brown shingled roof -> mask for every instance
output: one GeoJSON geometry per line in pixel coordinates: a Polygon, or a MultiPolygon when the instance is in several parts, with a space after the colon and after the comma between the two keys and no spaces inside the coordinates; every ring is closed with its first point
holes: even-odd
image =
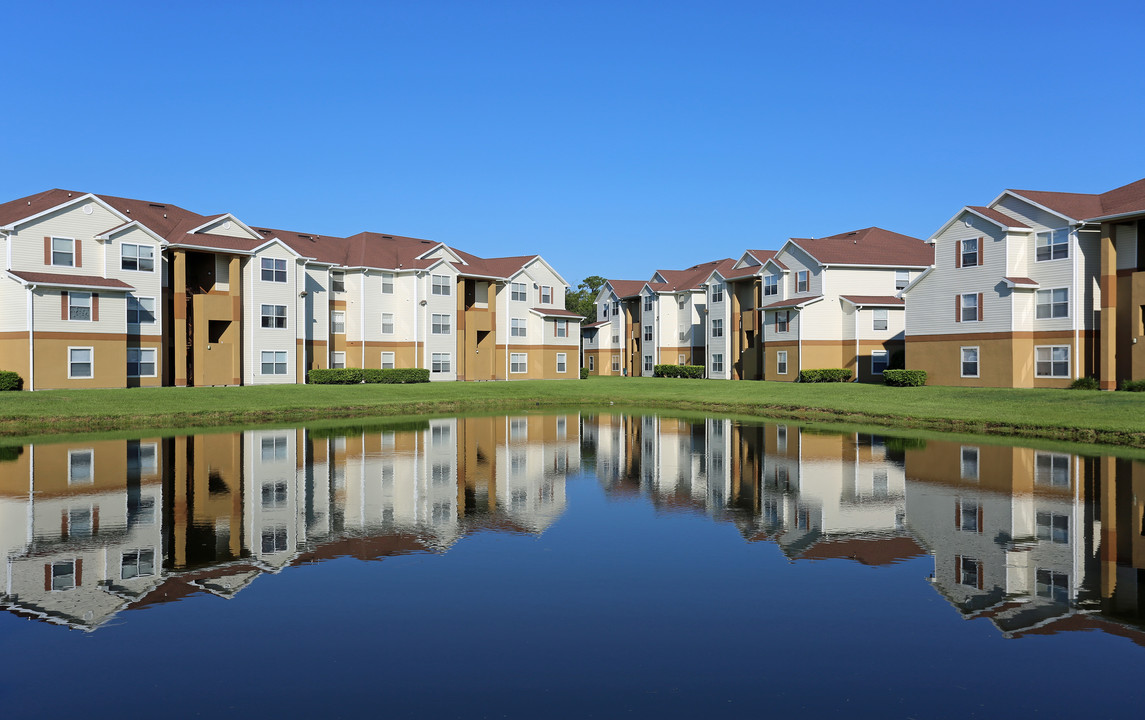
{"type": "Polygon", "coordinates": [[[1102,194],[1102,216],[1117,215],[1135,212],[1145,212],[1145,178],[1109,191],[1102,194]]]}
{"type": "Polygon", "coordinates": [[[541,315],[549,316],[575,318],[583,318],[584,316],[574,312],[565,309],[553,308],[532,308],[532,311],[541,315]]]}
{"type": "Polygon", "coordinates": [[[760,307],[761,310],[790,308],[800,307],[822,299],[822,295],[807,297],[798,297],[786,300],[779,301],[766,305],[760,307]]]}
{"type": "Polygon", "coordinates": [[[901,306],[905,305],[904,300],[893,296],[879,296],[857,295],[843,295],[842,298],[856,305],[886,305],[901,306]]]}
{"type": "Polygon", "coordinates": [[[674,291],[689,290],[697,288],[709,278],[713,271],[719,270],[722,274],[730,270],[734,265],[736,261],[729,258],[727,258],[697,264],[683,270],[656,270],[666,281],[667,291],[674,291]]]}
{"type": "Polygon", "coordinates": [[[637,296],[646,283],[643,281],[619,280],[607,280],[608,283],[619,298],[628,298],[637,296]]]}
{"type": "Polygon", "coordinates": [[[0,225],[8,225],[12,223],[45,211],[86,194],[84,193],[59,189],[53,189],[0,204],[0,225]]]}
{"type": "Polygon", "coordinates": [[[919,239],[875,227],[854,231],[817,239],[791,238],[792,242],[823,264],[864,265],[883,267],[924,267],[932,265],[934,261],[933,247],[919,239]]]}
{"type": "Polygon", "coordinates": [[[813,560],[826,559],[851,559],[863,564],[872,566],[893,564],[908,559],[924,555],[925,551],[911,537],[889,537],[889,538],[829,540],[817,543],[801,554],[800,558],[813,560]]]}
{"type": "Polygon", "coordinates": [[[1019,190],[1009,190],[1007,191],[1032,201],[1062,215],[1075,220],[1099,216],[1103,214],[1103,209],[1100,195],[1094,194],[1088,194],[1019,190]]]}
{"type": "Polygon", "coordinates": [[[18,271],[9,270],[9,274],[26,282],[42,285],[104,288],[122,290],[133,290],[134,287],[120,280],[105,278],[97,276],[18,271]]]}
{"type": "Polygon", "coordinates": [[[1004,227],[1029,228],[1029,226],[997,210],[982,206],[966,206],[970,209],[995,222],[1000,224],[1004,227]]]}

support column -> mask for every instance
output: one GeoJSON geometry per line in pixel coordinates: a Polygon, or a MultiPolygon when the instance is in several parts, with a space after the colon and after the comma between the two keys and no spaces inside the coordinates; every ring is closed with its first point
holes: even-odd
{"type": "Polygon", "coordinates": [[[1101,224],[1100,257],[1099,273],[1100,277],[1101,305],[1100,324],[1098,341],[1100,361],[1099,366],[1100,389],[1105,390],[1115,390],[1117,385],[1116,362],[1117,271],[1116,225],[1107,222],[1101,224]]]}
{"type": "Polygon", "coordinates": [[[242,362],[242,348],[245,330],[242,326],[243,313],[241,300],[242,284],[241,257],[233,256],[228,260],[229,283],[228,293],[232,301],[232,330],[231,357],[233,377],[231,382],[235,385],[241,385],[244,374],[242,362]]]}
{"type": "Polygon", "coordinates": [[[173,299],[173,328],[171,341],[174,348],[174,385],[186,388],[188,382],[187,311],[186,263],[186,253],[181,250],[174,250],[172,255],[173,265],[172,273],[173,277],[172,287],[173,299]]]}

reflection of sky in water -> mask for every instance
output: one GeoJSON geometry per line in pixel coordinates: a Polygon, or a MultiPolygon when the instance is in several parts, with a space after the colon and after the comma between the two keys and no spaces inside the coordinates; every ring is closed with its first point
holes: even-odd
{"type": "Polygon", "coordinates": [[[1145,658],[1137,602],[1141,508],[1137,506],[1139,464],[1031,449],[811,432],[795,426],[576,415],[432,420],[409,428],[342,431],[260,430],[185,438],[38,446],[0,464],[0,541],[8,560],[0,638],[9,656],[0,692],[9,714],[55,714],[62,700],[84,714],[285,714],[436,716],[758,716],[779,714],[956,717],[1050,710],[1102,717],[1125,711],[1136,695],[1104,692],[1145,658]],[[71,633],[47,623],[98,630],[71,633]]]}

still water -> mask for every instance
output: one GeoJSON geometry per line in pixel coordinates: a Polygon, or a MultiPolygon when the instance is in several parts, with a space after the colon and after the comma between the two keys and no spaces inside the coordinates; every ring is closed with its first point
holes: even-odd
{"type": "Polygon", "coordinates": [[[1145,510],[1145,464],[986,443],[923,441],[785,425],[613,415],[534,415],[316,429],[257,429],[244,432],[0,448],[0,547],[6,557],[0,607],[0,707],[6,716],[171,717],[620,717],[1000,717],[1052,713],[1080,718],[1127,716],[1144,700],[1145,510]]]}

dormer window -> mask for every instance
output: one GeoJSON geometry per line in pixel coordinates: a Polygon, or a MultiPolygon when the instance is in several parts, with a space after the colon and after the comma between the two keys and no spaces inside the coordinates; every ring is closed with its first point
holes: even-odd
{"type": "Polygon", "coordinates": [[[286,259],[261,258],[261,281],[287,283],[286,259]]]}
{"type": "Polygon", "coordinates": [[[1069,254],[1069,228],[1036,232],[1036,261],[1043,261],[1067,258],[1069,254]]]}
{"type": "Polygon", "coordinates": [[[980,244],[980,238],[973,238],[959,241],[959,267],[975,267],[981,265],[980,244]]]}

